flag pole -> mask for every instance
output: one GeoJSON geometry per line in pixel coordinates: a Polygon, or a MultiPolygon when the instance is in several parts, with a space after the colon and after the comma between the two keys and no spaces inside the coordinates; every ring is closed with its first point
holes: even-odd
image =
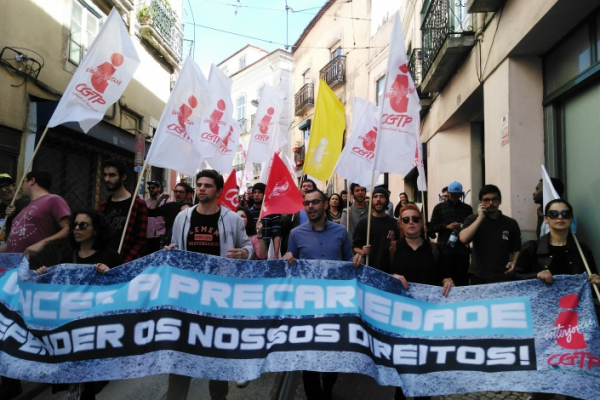
{"type": "MultiPolygon", "coordinates": [[[[575,234],[571,231],[572,238],[574,239],[576,245],[579,252],[580,256],[582,259],[586,270],[588,274],[588,275],[592,275],[592,273],[585,257],[582,251],[581,247],[575,234]]],[[[593,284],[592,285],[598,299],[600,300],[600,292],[597,286],[593,284]]]]}
{"type": "Polygon", "coordinates": [[[129,224],[129,219],[134,205],[136,200],[137,194],[139,190],[144,174],[148,165],[147,161],[145,161],[141,172],[138,179],[136,187],[132,195],[132,200],[127,216],[119,246],[118,251],[120,253],[122,249],[127,231],[127,227],[129,224]]]}
{"type": "MultiPolygon", "coordinates": [[[[373,203],[369,202],[368,211],[367,209],[368,214],[367,227],[367,234],[366,245],[368,246],[370,243],[370,235],[371,217],[372,213],[370,209],[372,204],[373,203]]],[[[374,178],[375,171],[373,168],[372,172],[371,183],[370,185],[371,189],[371,193],[373,192],[374,178]]],[[[369,255],[368,253],[366,257],[366,261],[365,265],[369,266],[369,255]]],[[[373,200],[372,198],[371,201],[373,200]]]]}
{"type": "MultiPolygon", "coordinates": [[[[17,195],[22,187],[25,177],[27,173],[31,167],[34,159],[37,154],[46,135],[48,131],[49,127],[47,125],[42,134],[26,167],[22,175],[10,204],[10,206],[13,206],[17,199],[17,195]]],[[[7,221],[7,218],[5,218],[0,226],[0,233],[4,230],[5,225],[7,221]]]]}

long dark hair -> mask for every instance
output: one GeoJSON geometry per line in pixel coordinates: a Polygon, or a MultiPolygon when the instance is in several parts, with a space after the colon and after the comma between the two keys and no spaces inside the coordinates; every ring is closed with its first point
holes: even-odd
{"type": "Polygon", "coordinates": [[[246,215],[247,223],[245,229],[248,237],[256,235],[256,223],[255,223],[253,215],[251,213],[248,208],[243,207],[239,207],[235,210],[237,211],[242,211],[246,215]]]}
{"type": "Polygon", "coordinates": [[[77,215],[82,214],[86,215],[92,220],[92,230],[94,228],[92,248],[96,250],[99,250],[107,247],[111,238],[113,231],[104,215],[99,211],[92,209],[84,209],[82,210],[77,210],[72,212],[69,218],[69,232],[68,239],[71,246],[75,249],[79,249],[80,244],[75,240],[73,232],[74,230],[74,223],[77,215]]]}

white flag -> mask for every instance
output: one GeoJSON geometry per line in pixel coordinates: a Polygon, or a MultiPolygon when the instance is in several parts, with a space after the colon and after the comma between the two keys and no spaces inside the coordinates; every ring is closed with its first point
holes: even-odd
{"type": "Polygon", "coordinates": [[[101,30],[73,76],[47,126],[52,127],[68,122],[78,122],[82,130],[87,133],[92,127],[102,120],[107,109],[119,99],[132,78],[140,62],[137,52],[119,13],[113,8],[101,30]]]}
{"type": "Polygon", "coordinates": [[[164,109],[147,156],[147,163],[153,166],[172,169],[190,175],[194,175],[201,159],[201,155],[197,150],[194,144],[198,139],[201,119],[204,111],[210,104],[210,88],[208,82],[195,62],[189,56],[185,62],[168,102],[164,109]]]}
{"type": "Polygon", "coordinates": [[[278,124],[279,118],[284,106],[284,99],[285,93],[266,84],[263,89],[252,130],[249,144],[248,157],[248,161],[258,163],[269,161],[273,155],[274,147],[275,136],[276,134],[275,129],[278,124]]]}
{"type": "Polygon", "coordinates": [[[406,174],[412,169],[414,156],[414,141],[419,138],[419,121],[420,101],[413,80],[407,65],[408,61],[405,50],[404,37],[398,12],[396,13],[390,41],[390,48],[385,84],[384,97],[381,106],[381,114],[378,124],[377,148],[374,165],[376,169],[382,172],[389,172],[401,174],[406,174]]]}
{"type": "MultiPolygon", "coordinates": [[[[351,136],[346,144],[340,157],[333,171],[350,182],[357,183],[370,191],[372,180],[374,164],[374,156],[376,152],[377,134],[378,129],[377,126],[379,112],[375,104],[359,97],[355,97],[353,114],[357,117],[353,123],[351,136]]],[[[375,171],[375,177],[379,176],[379,172],[375,171]]]]}
{"type": "Polygon", "coordinates": [[[418,172],[417,187],[419,191],[427,191],[427,186],[423,160],[422,155],[422,147],[419,140],[415,140],[415,158],[414,162],[418,172]]]}
{"type": "MultiPolygon", "coordinates": [[[[545,210],[546,206],[550,201],[561,198],[555,189],[544,165],[542,165],[541,170],[543,190],[543,199],[542,210],[545,210]]],[[[544,220],[540,228],[540,236],[542,236],[549,233],[549,226],[544,220]]],[[[577,219],[573,215],[573,221],[571,225],[571,231],[575,234],[577,231],[577,219]]]]}
{"type": "Polygon", "coordinates": [[[200,124],[200,134],[199,139],[194,143],[204,159],[209,159],[215,156],[216,152],[220,145],[221,140],[225,139],[229,132],[233,110],[233,104],[231,100],[231,93],[232,81],[218,68],[212,63],[208,81],[211,88],[211,104],[205,111],[200,124]]]}
{"type": "Polygon", "coordinates": [[[230,122],[229,130],[225,138],[219,140],[219,144],[213,157],[207,160],[212,168],[222,173],[231,172],[233,159],[234,159],[237,147],[240,140],[241,128],[238,122],[233,120],[232,118],[229,118],[230,122]]]}

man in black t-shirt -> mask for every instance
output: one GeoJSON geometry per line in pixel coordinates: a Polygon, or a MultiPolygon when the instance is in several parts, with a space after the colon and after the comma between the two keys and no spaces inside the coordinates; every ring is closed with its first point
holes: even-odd
{"type": "MultiPolygon", "coordinates": [[[[166,250],[177,249],[231,258],[250,260],[253,254],[252,246],[246,234],[244,223],[240,216],[236,213],[218,205],[217,201],[222,191],[224,183],[223,177],[217,172],[213,170],[203,170],[197,176],[196,196],[199,204],[179,213],[174,222],[171,246],[166,246],[166,250]]],[[[191,379],[190,377],[170,374],[169,381],[167,400],[186,399],[191,379]]],[[[228,392],[228,381],[209,380],[209,390],[211,399],[225,399],[228,392]]]]}
{"type": "Polygon", "coordinates": [[[364,217],[359,220],[355,229],[352,242],[355,254],[360,254],[363,256],[369,255],[369,260],[368,265],[384,272],[389,273],[391,268],[390,249],[392,242],[397,240],[400,236],[397,221],[392,217],[386,214],[389,197],[389,192],[383,187],[378,187],[373,190],[371,205],[372,212],[369,243],[367,246],[367,232],[368,218],[364,217]]]}
{"type": "Polygon", "coordinates": [[[499,209],[501,202],[501,196],[500,189],[494,185],[485,185],[480,191],[479,195],[480,203],[478,207],[478,214],[469,216],[465,221],[459,236],[460,241],[465,244],[473,241],[472,261],[469,270],[470,285],[504,282],[510,279],[521,247],[521,233],[517,221],[509,217],[503,215],[499,209]]]}

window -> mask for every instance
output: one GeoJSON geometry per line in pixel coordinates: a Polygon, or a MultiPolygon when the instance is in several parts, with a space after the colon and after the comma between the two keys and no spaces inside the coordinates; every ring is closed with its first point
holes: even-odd
{"type": "Polygon", "coordinates": [[[242,96],[238,98],[237,103],[237,116],[238,122],[242,123],[245,119],[245,109],[246,97],[242,96]]]}
{"type": "Polygon", "coordinates": [[[69,41],[69,61],[79,66],[79,64],[100,29],[101,22],[98,15],[78,1],[74,0],[72,2],[71,27],[69,41]]]}
{"type": "Polygon", "coordinates": [[[340,56],[342,56],[342,51],[341,46],[339,46],[337,47],[331,51],[331,60],[333,60],[340,56]]]}
{"type": "Polygon", "coordinates": [[[376,81],[376,97],[375,102],[378,107],[382,102],[385,88],[385,86],[384,88],[385,82],[385,76],[382,77],[376,81]]]}
{"type": "Polygon", "coordinates": [[[246,57],[241,57],[239,61],[239,68],[240,70],[246,67],[246,57]]]}

